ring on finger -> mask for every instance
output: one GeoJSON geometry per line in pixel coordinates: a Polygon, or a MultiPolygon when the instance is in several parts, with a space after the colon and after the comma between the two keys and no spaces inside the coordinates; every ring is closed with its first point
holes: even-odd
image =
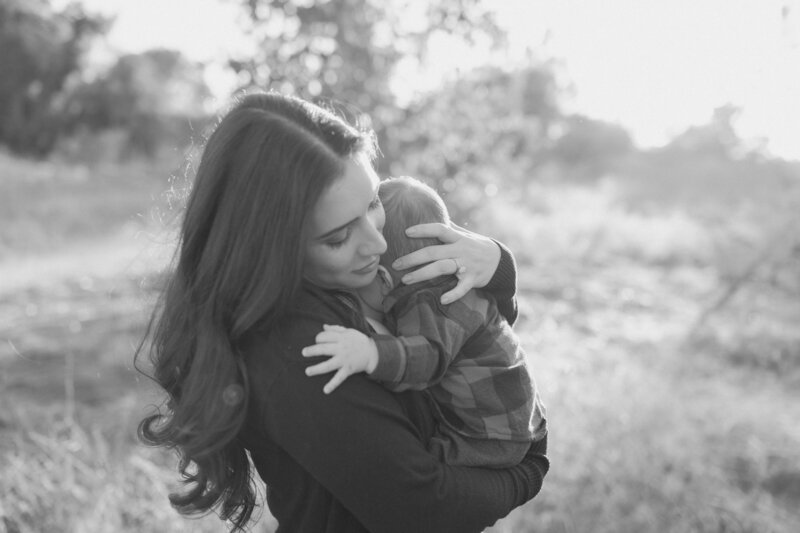
{"type": "Polygon", "coordinates": [[[452,262],[453,261],[455,265],[455,269],[454,274],[458,275],[464,273],[466,269],[467,268],[459,264],[457,259],[456,258],[452,258],[452,262]]]}

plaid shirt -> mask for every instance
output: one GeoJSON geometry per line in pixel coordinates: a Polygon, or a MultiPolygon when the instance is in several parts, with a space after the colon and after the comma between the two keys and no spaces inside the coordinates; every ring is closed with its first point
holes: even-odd
{"type": "Polygon", "coordinates": [[[544,409],[539,400],[534,380],[527,367],[525,355],[514,332],[499,312],[493,298],[472,289],[463,298],[445,306],[440,303],[440,295],[455,286],[455,278],[449,277],[422,284],[397,287],[383,301],[387,326],[398,336],[374,335],[380,359],[371,376],[394,390],[429,389],[438,407],[440,419],[456,431],[468,437],[520,441],[537,440],[536,428],[543,430],[544,409]]]}

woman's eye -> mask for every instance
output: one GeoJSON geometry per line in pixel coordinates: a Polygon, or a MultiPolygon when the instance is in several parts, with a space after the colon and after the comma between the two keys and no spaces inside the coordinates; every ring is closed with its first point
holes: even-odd
{"type": "Polygon", "coordinates": [[[372,210],[377,208],[381,205],[381,201],[379,196],[376,195],[375,197],[369,205],[369,209],[372,210]]]}
{"type": "Polygon", "coordinates": [[[345,232],[343,237],[337,240],[329,241],[326,242],[327,245],[332,248],[338,248],[342,246],[346,243],[350,236],[351,232],[349,226],[345,232]]]}

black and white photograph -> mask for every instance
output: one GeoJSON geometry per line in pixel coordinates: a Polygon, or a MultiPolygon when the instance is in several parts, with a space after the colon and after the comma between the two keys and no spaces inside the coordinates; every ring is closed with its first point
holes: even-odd
{"type": "Polygon", "coordinates": [[[800,0],[0,0],[0,533],[792,533],[800,531],[800,0]]]}

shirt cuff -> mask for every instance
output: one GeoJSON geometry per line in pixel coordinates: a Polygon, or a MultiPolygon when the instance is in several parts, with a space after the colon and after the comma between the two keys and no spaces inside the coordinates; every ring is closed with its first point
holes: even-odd
{"type": "Polygon", "coordinates": [[[509,249],[503,244],[495,240],[494,242],[499,246],[501,254],[499,263],[495,272],[489,282],[484,288],[492,292],[510,293],[512,295],[516,293],[517,271],[515,260],[509,249]]]}
{"type": "Polygon", "coordinates": [[[374,370],[369,376],[372,379],[385,382],[396,383],[400,382],[405,372],[407,360],[407,356],[405,348],[401,342],[395,337],[387,335],[375,335],[372,337],[375,342],[378,353],[378,362],[374,370]]]}

